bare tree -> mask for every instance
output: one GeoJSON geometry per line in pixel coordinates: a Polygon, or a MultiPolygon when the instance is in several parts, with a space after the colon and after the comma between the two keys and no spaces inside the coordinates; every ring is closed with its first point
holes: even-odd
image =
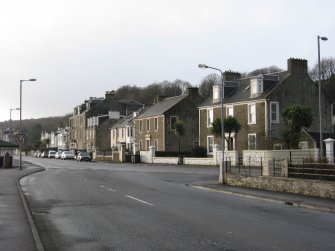
{"type": "Polygon", "coordinates": [[[282,71],[282,69],[278,67],[273,65],[274,66],[267,67],[256,69],[248,73],[247,76],[255,76],[261,74],[267,74],[271,73],[278,72],[282,71]]]}
{"type": "MultiPolygon", "coordinates": [[[[320,74],[321,80],[325,80],[330,78],[331,76],[335,74],[335,58],[331,57],[327,58],[323,58],[320,62],[320,74]]],[[[317,62],[309,72],[310,77],[315,81],[319,79],[318,72],[318,64],[317,62]]]]}
{"type": "Polygon", "coordinates": [[[212,93],[212,89],[213,85],[220,85],[221,83],[221,79],[219,75],[215,74],[209,74],[202,80],[200,85],[199,88],[199,93],[204,99],[208,98],[211,94],[212,93]]]}
{"type": "MultiPolygon", "coordinates": [[[[322,87],[325,94],[325,95],[330,102],[334,104],[335,102],[335,59],[334,57],[330,57],[328,58],[323,58],[320,62],[320,78],[322,81],[322,87]]],[[[315,81],[319,80],[318,69],[318,63],[314,65],[314,66],[309,72],[310,77],[315,81]]]]}

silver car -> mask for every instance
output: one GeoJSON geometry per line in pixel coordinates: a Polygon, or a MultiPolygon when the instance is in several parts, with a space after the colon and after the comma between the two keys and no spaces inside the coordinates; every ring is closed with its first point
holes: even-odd
{"type": "Polygon", "coordinates": [[[61,155],[61,159],[63,160],[68,159],[74,160],[74,154],[70,151],[63,151],[61,155]]]}

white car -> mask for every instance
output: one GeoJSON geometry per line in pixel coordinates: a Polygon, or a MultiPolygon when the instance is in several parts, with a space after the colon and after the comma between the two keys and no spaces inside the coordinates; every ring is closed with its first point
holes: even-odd
{"type": "Polygon", "coordinates": [[[56,152],[57,151],[49,150],[48,154],[48,158],[55,158],[56,152]]]}
{"type": "Polygon", "coordinates": [[[76,158],[77,161],[84,161],[89,162],[91,161],[91,157],[89,153],[87,152],[79,152],[79,153],[76,158]]]}
{"type": "Polygon", "coordinates": [[[56,159],[60,159],[61,157],[61,153],[59,150],[57,153],[56,151],[55,158],[56,159]]]}
{"type": "Polygon", "coordinates": [[[63,160],[68,159],[74,160],[74,154],[70,151],[63,151],[61,155],[61,159],[63,160]]]}

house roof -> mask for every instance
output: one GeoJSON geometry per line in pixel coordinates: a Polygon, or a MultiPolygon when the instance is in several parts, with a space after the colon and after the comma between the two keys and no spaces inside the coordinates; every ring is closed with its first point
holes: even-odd
{"type": "Polygon", "coordinates": [[[19,146],[10,142],[5,141],[1,140],[0,141],[0,149],[1,147],[6,148],[14,148],[19,147],[19,146]]]}
{"type": "Polygon", "coordinates": [[[133,119],[133,114],[131,114],[129,115],[124,117],[118,120],[111,128],[111,129],[120,128],[126,127],[128,125],[129,121],[133,119]]]}
{"type": "Polygon", "coordinates": [[[153,105],[146,111],[139,116],[138,117],[138,118],[142,118],[155,116],[165,114],[163,113],[170,109],[181,101],[188,96],[186,95],[179,95],[181,96],[176,96],[168,98],[165,99],[153,105]]]}
{"type": "MultiPolygon", "coordinates": [[[[320,140],[320,133],[318,132],[314,132],[307,130],[309,129],[304,128],[303,130],[316,142],[319,142],[320,140]]],[[[322,133],[323,139],[334,138],[335,136],[333,133],[324,132],[322,133]]]]}
{"type": "MultiPolygon", "coordinates": [[[[264,99],[278,86],[287,78],[289,74],[286,70],[282,72],[272,73],[268,74],[264,74],[236,80],[233,82],[231,81],[225,82],[225,86],[224,91],[225,89],[224,102],[225,104],[242,102],[249,101],[264,99]],[[263,78],[263,93],[253,97],[250,93],[250,88],[251,80],[256,78],[263,78]]],[[[213,103],[212,94],[207,100],[200,105],[200,107],[212,106],[219,103],[213,103]]]]}

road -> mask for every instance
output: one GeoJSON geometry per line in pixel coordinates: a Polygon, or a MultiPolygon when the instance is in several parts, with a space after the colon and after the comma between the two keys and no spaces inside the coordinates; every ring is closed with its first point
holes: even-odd
{"type": "Polygon", "coordinates": [[[31,209],[39,233],[46,250],[334,250],[335,219],[334,214],[244,198],[220,193],[192,188],[186,184],[216,179],[218,170],[214,168],[193,168],[187,167],[120,164],[88,163],[69,161],[28,158],[28,160],[45,167],[45,171],[29,176],[21,180],[21,184],[31,209]]]}

